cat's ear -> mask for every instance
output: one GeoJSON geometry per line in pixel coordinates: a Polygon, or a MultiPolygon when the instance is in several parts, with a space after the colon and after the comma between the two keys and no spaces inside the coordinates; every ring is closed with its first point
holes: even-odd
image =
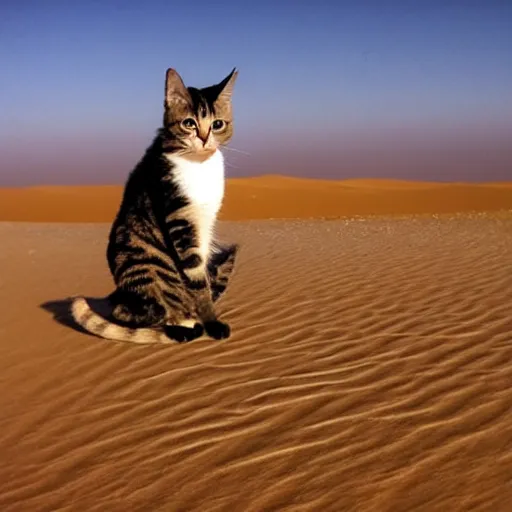
{"type": "Polygon", "coordinates": [[[234,67],[230,74],[219,83],[215,87],[217,94],[216,102],[230,102],[233,90],[234,84],[238,75],[238,71],[234,67]]]}
{"type": "Polygon", "coordinates": [[[171,68],[169,68],[166,73],[165,100],[165,106],[169,107],[177,102],[189,102],[190,97],[187,89],[183,81],[177,71],[171,68]]]}

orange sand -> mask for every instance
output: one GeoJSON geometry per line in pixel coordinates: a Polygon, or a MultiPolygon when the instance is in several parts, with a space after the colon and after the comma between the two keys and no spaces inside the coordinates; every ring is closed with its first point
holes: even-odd
{"type": "MultiPolygon", "coordinates": [[[[0,223],[0,382],[0,511],[149,511],[334,512],[509,511],[512,503],[512,212],[495,214],[420,216],[358,220],[221,222],[221,238],[242,244],[238,268],[227,294],[218,304],[222,315],[232,325],[233,337],[220,343],[201,339],[185,345],[139,346],[104,341],[77,331],[55,320],[52,313],[65,322],[65,297],[76,294],[102,296],[112,289],[104,255],[109,224],[0,223]]],[[[308,201],[304,214],[333,215],[367,211],[439,210],[457,207],[509,208],[512,188],[488,186],[358,183],[323,184],[265,177],[260,180],[238,180],[230,183],[225,217],[296,215],[300,198],[308,201]]],[[[120,188],[2,190],[2,218],[112,220],[120,188]]]]}
{"type": "MultiPolygon", "coordinates": [[[[301,179],[278,176],[263,176],[254,178],[241,178],[228,180],[225,201],[221,216],[225,220],[238,220],[280,218],[337,218],[356,215],[447,213],[512,209],[512,183],[469,184],[461,183],[449,184],[384,180],[357,180],[335,181],[301,179]]],[[[54,222],[111,222],[117,211],[122,193],[122,186],[42,186],[16,189],[0,189],[0,220],[15,221],[54,222]]]]}

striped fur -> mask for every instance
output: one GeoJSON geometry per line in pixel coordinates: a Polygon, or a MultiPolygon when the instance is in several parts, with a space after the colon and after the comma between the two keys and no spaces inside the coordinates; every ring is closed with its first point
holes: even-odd
{"type": "Polygon", "coordinates": [[[141,160],[129,176],[120,208],[110,232],[107,259],[117,289],[108,297],[112,307],[112,321],[103,319],[90,310],[82,298],[75,298],[71,308],[74,320],[85,329],[97,335],[112,339],[125,339],[143,343],[163,340],[161,329],[165,330],[165,336],[177,339],[193,339],[204,332],[215,340],[230,336],[230,327],[217,317],[213,303],[225,289],[234,264],[236,247],[216,248],[213,237],[215,222],[224,195],[224,174],[223,159],[219,148],[230,140],[232,133],[231,93],[236,76],[235,69],[220,84],[202,89],[186,88],[178,74],[170,68],[166,77],[164,124],[141,160]]]}

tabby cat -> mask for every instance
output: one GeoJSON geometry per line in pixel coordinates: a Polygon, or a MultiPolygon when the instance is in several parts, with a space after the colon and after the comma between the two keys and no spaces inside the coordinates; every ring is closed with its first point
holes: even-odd
{"type": "Polygon", "coordinates": [[[174,339],[182,342],[194,339],[205,333],[216,340],[230,336],[230,326],[219,319],[213,304],[224,291],[233,268],[238,246],[221,247],[213,240],[213,230],[224,193],[224,167],[223,156],[219,148],[230,140],[233,133],[231,93],[238,73],[235,69],[218,84],[200,89],[185,86],[179,74],[174,69],[167,69],[163,125],[143,157],[128,178],[120,208],[111,229],[106,257],[117,289],[107,297],[112,307],[112,320],[108,320],[94,312],[83,297],[76,297],[71,304],[72,317],[83,329],[104,338],[144,343],[174,339]]]}

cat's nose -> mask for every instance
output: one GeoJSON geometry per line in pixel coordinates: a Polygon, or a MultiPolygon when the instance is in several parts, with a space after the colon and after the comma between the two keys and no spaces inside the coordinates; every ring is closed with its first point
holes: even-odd
{"type": "Polygon", "coordinates": [[[199,139],[204,143],[202,144],[206,144],[207,141],[209,136],[209,130],[203,130],[199,129],[197,132],[197,135],[199,139]]]}

